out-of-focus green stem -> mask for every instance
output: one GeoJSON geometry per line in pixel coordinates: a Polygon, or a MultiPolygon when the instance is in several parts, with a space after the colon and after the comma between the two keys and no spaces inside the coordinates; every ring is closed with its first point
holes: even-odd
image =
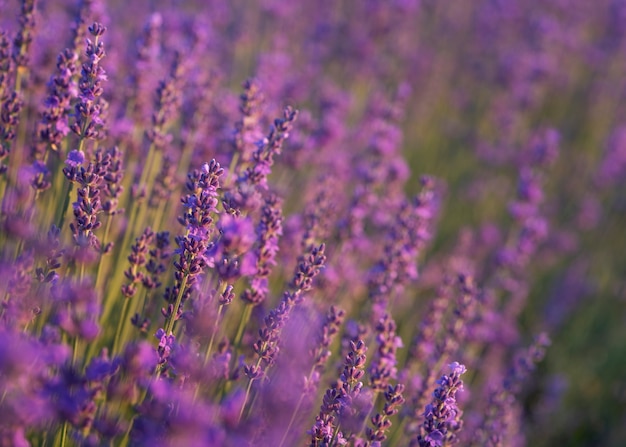
{"type": "MultiPolygon", "coordinates": [[[[238,351],[240,347],[243,336],[244,330],[250,319],[252,311],[253,305],[247,302],[245,305],[233,343],[235,350],[238,351]]],[[[232,356],[236,358],[236,355],[232,356]]]]}
{"type": "Polygon", "coordinates": [[[128,318],[128,313],[130,302],[130,298],[125,297],[122,311],[121,316],[118,320],[118,323],[114,340],[112,352],[113,356],[117,354],[120,347],[120,339],[123,331],[126,325],[126,321],[128,318]]]}
{"type": "Polygon", "coordinates": [[[177,314],[182,301],[182,297],[183,297],[188,279],[188,275],[184,275],[181,282],[180,287],[172,313],[169,317],[168,321],[166,323],[165,327],[165,331],[166,335],[171,334],[175,323],[177,314]]]}
{"type": "MultiPolygon", "coordinates": [[[[108,264],[108,256],[102,254],[99,261],[95,281],[95,288],[97,291],[101,290],[102,282],[105,276],[103,273],[105,264],[108,264]]],[[[108,239],[111,226],[112,216],[107,214],[104,233],[102,240],[102,244],[105,245],[108,239]]]]}
{"type": "MultiPolygon", "coordinates": [[[[249,378],[247,386],[245,395],[240,411],[237,422],[238,424],[241,420],[244,412],[246,408],[247,402],[248,401],[251,390],[252,384],[253,383],[255,379],[251,378],[249,378]]],[[[261,358],[259,358],[255,366],[257,368],[259,368],[261,362],[261,358]]]]}
{"type": "Polygon", "coordinates": [[[217,311],[217,316],[215,319],[215,324],[213,327],[213,332],[211,335],[211,340],[209,340],[209,345],[206,350],[206,354],[204,354],[204,364],[206,365],[209,360],[211,356],[211,352],[213,349],[213,344],[215,341],[215,335],[217,334],[217,330],[219,326],[222,317],[222,313],[224,306],[222,303],[217,311]]]}

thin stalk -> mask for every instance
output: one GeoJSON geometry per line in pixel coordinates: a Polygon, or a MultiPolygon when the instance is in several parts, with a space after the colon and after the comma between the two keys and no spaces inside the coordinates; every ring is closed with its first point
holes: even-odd
{"type": "MultiPolygon", "coordinates": [[[[95,283],[95,290],[101,290],[102,281],[104,280],[103,269],[104,271],[104,264],[107,263],[108,257],[103,255],[101,255],[96,274],[95,283]]],[[[112,216],[107,214],[107,216],[104,233],[102,240],[102,243],[105,244],[107,242],[111,226],[112,216]]]]}
{"type": "Polygon", "coordinates": [[[116,355],[120,346],[120,341],[121,335],[125,327],[128,314],[127,316],[130,303],[130,298],[125,297],[122,311],[121,316],[122,317],[118,319],[118,323],[114,340],[112,351],[113,355],[116,355]]]}
{"type": "Polygon", "coordinates": [[[241,345],[242,340],[245,327],[248,323],[251,316],[253,305],[250,303],[246,303],[239,324],[233,344],[236,352],[238,351],[241,345]]]}
{"type": "Polygon", "coordinates": [[[403,418],[400,422],[397,427],[393,432],[390,438],[389,439],[388,446],[391,447],[395,447],[400,440],[402,434],[403,434],[408,418],[403,418]]]}
{"type": "Polygon", "coordinates": [[[239,160],[239,154],[237,151],[233,156],[233,157],[229,166],[227,176],[225,180],[224,181],[224,186],[228,186],[230,181],[234,176],[234,170],[239,160]]]}
{"type": "Polygon", "coordinates": [[[165,331],[166,334],[171,334],[182,299],[183,295],[185,291],[188,279],[188,275],[184,275],[182,279],[180,287],[172,313],[169,318],[166,324],[165,331]]]}
{"type": "MultiPolygon", "coordinates": [[[[246,406],[250,393],[252,385],[252,384],[255,379],[250,378],[248,382],[245,395],[239,414],[237,421],[237,425],[241,421],[243,414],[245,410],[246,406]]],[[[259,359],[256,366],[258,367],[260,364],[261,359],[259,359]]]]}
{"type": "MultiPolygon", "coordinates": [[[[284,444],[292,426],[300,410],[301,405],[304,401],[305,395],[306,394],[302,393],[296,406],[293,412],[290,420],[279,445],[279,447],[282,447],[284,444]]],[[[315,371],[315,366],[313,366],[308,376],[306,383],[310,383],[312,377],[315,371]]]]}
{"type": "MultiPolygon", "coordinates": [[[[127,248],[130,242],[132,236],[138,233],[138,229],[143,222],[145,215],[144,204],[149,200],[151,188],[146,188],[146,196],[143,201],[136,202],[132,208],[132,212],[124,236],[122,243],[117,252],[115,261],[115,265],[119,265],[124,252],[127,248]]],[[[155,145],[151,143],[148,155],[148,159],[146,165],[146,169],[142,171],[139,183],[140,188],[147,180],[152,178],[153,163],[152,159],[154,159],[156,150],[155,145]]],[[[109,296],[108,291],[116,287],[119,283],[123,275],[123,269],[115,269],[113,277],[109,284],[109,288],[105,296],[109,296]]],[[[111,300],[105,300],[104,308],[100,322],[105,321],[113,310],[114,304],[111,300]]]]}
{"type": "Polygon", "coordinates": [[[282,447],[284,444],[290,431],[293,424],[299,412],[301,405],[304,400],[304,392],[300,397],[296,407],[293,412],[291,418],[278,447],[282,447]]]}
{"type": "Polygon", "coordinates": [[[68,428],[68,421],[64,421],[63,425],[62,426],[60,438],[60,447],[66,447],[66,443],[68,428]]]}
{"type": "Polygon", "coordinates": [[[218,329],[224,307],[222,303],[218,309],[218,314],[217,314],[211,337],[205,354],[203,364],[206,365],[210,357],[211,352],[218,329]]]}
{"type": "Polygon", "coordinates": [[[158,232],[161,227],[161,224],[163,219],[165,208],[167,201],[163,200],[160,200],[153,221],[153,228],[155,232],[158,232]]]}
{"type": "Polygon", "coordinates": [[[333,433],[333,435],[331,439],[330,446],[333,446],[338,436],[340,428],[340,423],[338,422],[333,433]]]}
{"type": "Polygon", "coordinates": [[[73,183],[69,183],[66,189],[66,192],[61,209],[60,215],[57,221],[57,227],[62,230],[66,214],[70,204],[70,198],[72,191],[73,187],[73,183]]]}

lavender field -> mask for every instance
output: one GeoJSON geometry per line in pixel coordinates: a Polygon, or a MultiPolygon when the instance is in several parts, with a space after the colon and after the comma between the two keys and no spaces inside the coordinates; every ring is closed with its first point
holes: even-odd
{"type": "Polygon", "coordinates": [[[457,0],[180,1],[0,0],[0,446],[272,446],[438,447],[443,446],[625,446],[626,435],[626,0],[457,0]]]}

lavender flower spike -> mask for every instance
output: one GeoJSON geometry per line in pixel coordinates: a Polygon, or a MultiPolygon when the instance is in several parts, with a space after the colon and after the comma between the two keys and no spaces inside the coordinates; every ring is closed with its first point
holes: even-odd
{"type": "Polygon", "coordinates": [[[411,445],[422,447],[436,447],[452,445],[457,442],[456,433],[461,429],[462,425],[461,417],[462,413],[457,406],[456,397],[456,392],[463,390],[463,383],[460,376],[466,372],[465,366],[453,361],[450,365],[451,373],[449,376],[443,375],[438,382],[439,386],[434,392],[432,402],[426,406],[425,413],[425,420],[416,439],[411,445]]]}

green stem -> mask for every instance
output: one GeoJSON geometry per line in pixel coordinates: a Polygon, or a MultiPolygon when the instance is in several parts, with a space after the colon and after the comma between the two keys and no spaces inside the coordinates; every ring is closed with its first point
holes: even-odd
{"type": "Polygon", "coordinates": [[[114,356],[118,353],[118,349],[120,346],[120,341],[121,335],[124,329],[128,315],[127,315],[130,303],[130,298],[126,297],[125,296],[121,317],[118,321],[118,323],[114,340],[112,352],[114,356]]]}
{"type": "Polygon", "coordinates": [[[222,313],[224,306],[225,305],[221,304],[218,309],[218,313],[216,317],[215,325],[214,325],[211,337],[206,351],[203,364],[206,365],[210,357],[211,352],[218,329],[222,313]]]}
{"type": "MultiPolygon", "coordinates": [[[[130,242],[132,236],[137,233],[142,224],[145,217],[145,211],[144,206],[149,199],[151,188],[146,187],[146,197],[141,201],[134,202],[131,214],[124,236],[123,241],[116,253],[115,261],[115,265],[119,265],[122,261],[122,257],[130,242]]],[[[151,172],[153,169],[153,160],[156,155],[156,147],[152,144],[149,149],[147,158],[146,167],[142,172],[139,182],[140,187],[146,182],[154,177],[151,172]]],[[[112,279],[109,283],[109,287],[105,296],[110,296],[109,291],[118,286],[123,276],[123,269],[114,269],[114,274],[112,279]]],[[[115,303],[110,299],[105,301],[100,323],[107,320],[112,311],[115,303]]]]}
{"type": "Polygon", "coordinates": [[[239,160],[239,154],[238,152],[234,154],[230,164],[229,167],[228,171],[227,176],[224,182],[224,185],[228,186],[230,182],[231,178],[235,178],[234,175],[235,175],[234,170],[239,160]]]}
{"type": "Polygon", "coordinates": [[[60,446],[60,447],[64,447],[66,446],[66,442],[68,429],[68,423],[66,420],[63,424],[61,433],[60,446]]]}
{"type": "Polygon", "coordinates": [[[72,191],[73,187],[73,183],[70,182],[66,188],[66,192],[61,210],[60,215],[57,221],[57,227],[62,230],[66,214],[69,207],[70,202],[70,198],[72,191]]]}
{"type": "MultiPolygon", "coordinates": [[[[108,257],[101,255],[96,275],[95,283],[95,287],[96,291],[101,290],[102,282],[104,278],[103,277],[104,264],[107,263],[108,257]]],[[[107,241],[111,226],[112,217],[111,215],[107,215],[104,234],[102,240],[102,244],[105,245],[107,241]]]]}
{"type": "Polygon", "coordinates": [[[182,279],[180,287],[172,313],[166,323],[165,332],[167,335],[171,334],[173,329],[176,318],[186,287],[188,279],[188,275],[184,275],[182,279]]]}
{"type": "Polygon", "coordinates": [[[338,421],[337,424],[333,433],[330,444],[328,445],[333,446],[335,442],[339,433],[340,428],[340,424],[338,421]]]}
{"type": "MultiPolygon", "coordinates": [[[[243,403],[242,404],[238,418],[237,423],[238,425],[241,420],[246,407],[247,402],[249,397],[252,385],[254,379],[249,379],[243,403]]],[[[257,367],[260,362],[260,358],[258,362],[257,363],[257,367]]]]}
{"type": "Polygon", "coordinates": [[[242,317],[239,324],[235,338],[233,344],[236,352],[241,347],[241,343],[245,327],[249,321],[252,311],[253,307],[251,303],[246,303],[246,304],[242,313],[242,317]]]}

